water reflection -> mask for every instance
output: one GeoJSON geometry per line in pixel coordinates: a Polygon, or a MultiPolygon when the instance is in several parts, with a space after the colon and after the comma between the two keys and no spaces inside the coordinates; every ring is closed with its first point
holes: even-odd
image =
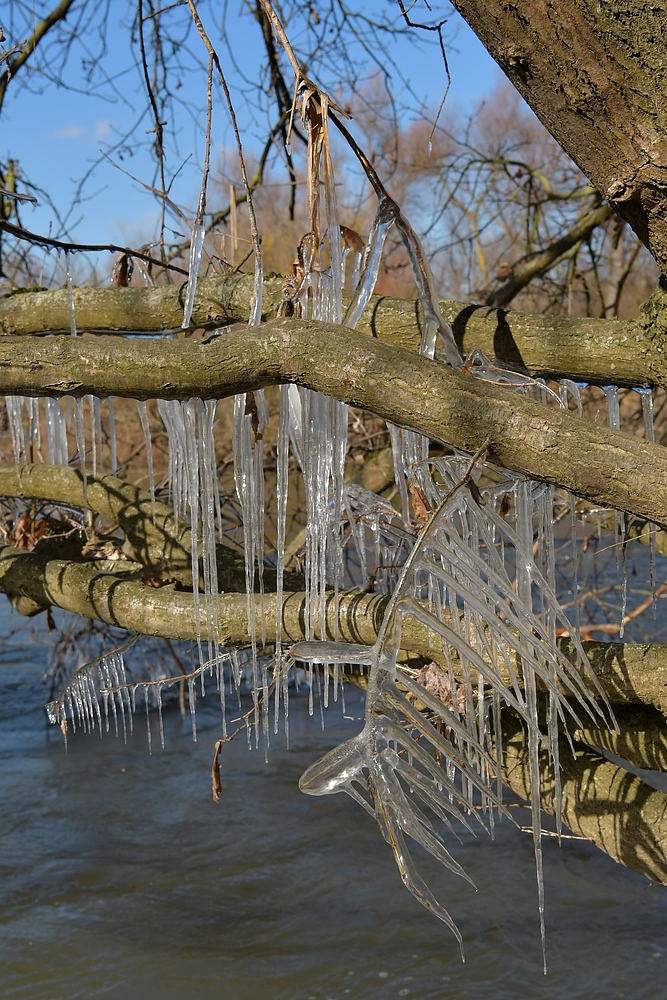
{"type": "MultiPolygon", "coordinates": [[[[17,637],[0,658],[0,753],[2,757],[2,822],[0,836],[0,985],[4,997],[46,1000],[100,997],[128,1000],[172,1000],[220,998],[288,1000],[407,997],[436,1000],[527,998],[654,998],[661,995],[667,971],[667,892],[612,862],[585,841],[544,841],[549,977],[542,976],[531,837],[503,824],[494,843],[465,836],[457,855],[480,887],[478,894],[421,856],[420,862],[463,931],[468,962],[462,967],[455,940],[402,887],[390,852],[372,821],[347,798],[311,799],[298,792],[297,778],[311,761],[361,727],[332,707],[322,733],[318,717],[308,718],[306,694],[292,696],[290,718],[292,750],[278,737],[267,764],[239,738],[222,750],[223,796],[216,807],[210,797],[212,747],[221,730],[216,696],[199,704],[197,745],[177,710],[165,711],[166,749],[149,756],[141,719],[127,745],[111,736],[76,734],[65,753],[60,733],[45,722],[43,685],[44,646],[17,637]]],[[[361,716],[361,703],[351,691],[347,698],[347,715],[361,716]]]]}

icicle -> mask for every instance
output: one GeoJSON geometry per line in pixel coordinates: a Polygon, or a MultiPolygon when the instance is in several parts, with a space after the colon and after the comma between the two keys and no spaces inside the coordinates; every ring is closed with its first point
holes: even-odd
{"type": "Polygon", "coordinates": [[[395,221],[395,205],[384,199],[379,206],[369,233],[364,258],[363,272],[356,285],[356,291],[346,313],[344,320],[344,325],[354,330],[364,310],[370,299],[376,284],[380,269],[384,244],[388,233],[395,221]]]}
{"type": "Polygon", "coordinates": [[[95,421],[95,414],[93,396],[89,394],[85,398],[88,404],[90,417],[89,419],[91,435],[91,445],[92,473],[94,477],[97,472],[97,454],[98,456],[95,421]]]}
{"type": "MultiPolygon", "coordinates": [[[[207,621],[209,661],[219,663],[218,615],[218,586],[215,517],[215,503],[217,480],[217,474],[213,433],[217,401],[209,400],[204,403],[199,399],[198,403],[200,492],[202,527],[202,559],[204,575],[205,603],[207,621]]],[[[220,689],[222,708],[224,714],[224,683],[220,689]]]]}
{"type": "Polygon", "coordinates": [[[66,280],[70,327],[70,332],[72,336],[78,336],[75,317],[75,312],[72,277],[70,267],[69,253],[65,250],[65,258],[66,280]]]}
{"type": "Polygon", "coordinates": [[[162,699],[162,693],[163,685],[159,683],[156,688],[156,697],[158,710],[159,730],[161,749],[165,750],[165,741],[162,699]]]}
{"type": "MultiPolygon", "coordinates": [[[[576,496],[567,490],[566,494],[570,510],[571,554],[572,562],[574,621],[577,639],[580,637],[580,617],[578,565],[577,530],[576,496]]],[[[568,378],[559,381],[559,394],[565,408],[568,409],[568,392],[572,395],[575,401],[577,412],[580,418],[583,414],[583,407],[579,385],[568,378]]]]}
{"type": "Polygon", "coordinates": [[[461,357],[454,338],[453,331],[442,315],[435,291],[435,285],[431,269],[420,242],[407,220],[398,211],[395,220],[412,266],[413,275],[423,313],[423,323],[420,353],[432,360],[435,355],[436,343],[439,336],[448,363],[454,367],[461,367],[461,357]]]}
{"type": "Polygon", "coordinates": [[[92,425],[91,434],[93,438],[93,443],[96,444],[96,462],[94,472],[102,473],[103,467],[102,436],[101,409],[101,402],[98,397],[92,396],[92,418],[91,423],[92,425]]]}
{"type": "Polygon", "coordinates": [[[115,424],[115,419],[113,397],[108,397],[107,401],[108,411],[108,430],[110,454],[111,475],[118,476],[117,448],[115,424]]]}
{"type": "Polygon", "coordinates": [[[356,290],[359,284],[361,272],[362,258],[362,254],[356,251],[353,255],[353,263],[351,283],[352,290],[356,290]]]}
{"type": "MultiPolygon", "coordinates": [[[[624,619],[627,596],[627,591],[625,521],[625,515],[614,510],[614,546],[616,557],[616,565],[622,576],[622,609],[619,635],[622,639],[624,632],[624,619]]],[[[618,391],[618,386],[611,385],[603,387],[607,402],[607,409],[608,425],[614,429],[620,429],[621,424],[618,391]]]]}
{"type": "Polygon", "coordinates": [[[145,704],[146,725],[148,748],[149,755],[152,755],[152,737],[149,708],[149,686],[144,684],[143,689],[145,704]]]}
{"type": "Polygon", "coordinates": [[[21,461],[25,454],[25,441],[23,425],[23,407],[24,397],[20,396],[6,396],[5,400],[14,459],[17,464],[21,461]]]}
{"type": "MultiPolygon", "coordinates": [[[[185,456],[187,468],[187,493],[190,512],[192,580],[196,639],[200,663],[202,662],[201,637],[201,617],[200,606],[198,541],[199,523],[199,456],[197,442],[196,413],[196,399],[181,403],[182,416],[185,432],[185,456]]],[[[191,712],[194,713],[194,694],[190,682],[191,704],[191,712]]]]}
{"type": "Polygon", "coordinates": [[[204,240],[206,233],[206,228],[203,224],[193,226],[190,245],[189,266],[188,279],[185,297],[182,325],[183,330],[189,328],[191,320],[200,265],[204,240]]]}
{"type": "Polygon", "coordinates": [[[51,464],[66,464],[66,452],[64,463],[60,452],[60,435],[59,420],[64,423],[64,419],[62,413],[62,409],[58,400],[53,398],[46,398],[44,402],[45,404],[45,421],[46,429],[48,462],[51,464]]]}
{"type": "MultiPolygon", "coordinates": [[[[645,440],[655,444],[655,434],[653,416],[653,392],[651,388],[640,387],[636,391],[641,395],[645,440]]],[[[649,529],[650,555],[650,584],[652,596],[652,613],[655,621],[657,614],[656,583],[656,526],[650,522],[649,529]]]]}
{"type": "Polygon", "coordinates": [[[303,449],[302,412],[301,394],[298,386],[291,384],[286,387],[288,396],[289,414],[289,434],[294,453],[301,468],[303,468],[303,463],[302,459],[303,449]]]}
{"type": "Polygon", "coordinates": [[[146,401],[142,400],[137,400],[137,408],[141,426],[143,431],[145,440],[147,461],[149,480],[149,489],[151,500],[152,521],[155,522],[155,486],[153,456],[151,435],[146,401]]]}
{"type": "MultiPolygon", "coordinates": [[[[253,696],[255,707],[255,725],[256,739],[259,739],[259,681],[257,651],[257,612],[255,590],[255,563],[263,567],[264,549],[264,532],[262,442],[261,434],[268,415],[263,392],[255,394],[239,395],[235,397],[233,432],[234,465],[235,485],[242,511],[244,530],[244,553],[246,576],[246,595],[248,624],[251,642],[253,684],[253,696]],[[253,415],[257,428],[253,431],[253,415]],[[254,448],[252,440],[253,432],[255,437],[254,448]]],[[[261,570],[259,574],[260,590],[263,577],[261,570]]]]}
{"type": "Polygon", "coordinates": [[[263,292],[263,266],[261,258],[255,260],[255,264],[253,290],[253,296],[249,321],[249,327],[256,327],[260,325],[262,314],[263,292]]]}
{"type": "Polygon", "coordinates": [[[74,403],[75,429],[75,433],[81,472],[83,483],[84,505],[87,509],[87,484],[86,461],[85,427],[84,418],[83,399],[75,396],[74,403]]]}
{"type": "Polygon", "coordinates": [[[31,462],[36,462],[41,446],[39,408],[39,398],[35,397],[26,397],[25,401],[28,417],[28,424],[25,436],[26,444],[26,459],[31,462]]]}

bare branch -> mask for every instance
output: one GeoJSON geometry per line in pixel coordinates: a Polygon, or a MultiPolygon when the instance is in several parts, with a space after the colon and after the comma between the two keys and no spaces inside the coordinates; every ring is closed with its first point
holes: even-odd
{"type": "Polygon", "coordinates": [[[64,19],[75,0],[61,0],[49,15],[40,22],[14,58],[9,60],[0,77],[0,110],[3,103],[9,81],[25,63],[35,50],[40,41],[55,24],[64,19]]]}

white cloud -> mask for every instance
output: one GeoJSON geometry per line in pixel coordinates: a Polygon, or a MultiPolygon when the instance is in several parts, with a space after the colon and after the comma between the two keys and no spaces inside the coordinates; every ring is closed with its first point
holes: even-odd
{"type": "Polygon", "coordinates": [[[80,125],[70,125],[57,130],[53,134],[56,139],[75,139],[80,137],[86,133],[86,128],[80,125]]]}
{"type": "Polygon", "coordinates": [[[95,123],[95,136],[96,140],[103,140],[109,137],[113,130],[113,123],[106,120],[100,120],[95,123]]]}

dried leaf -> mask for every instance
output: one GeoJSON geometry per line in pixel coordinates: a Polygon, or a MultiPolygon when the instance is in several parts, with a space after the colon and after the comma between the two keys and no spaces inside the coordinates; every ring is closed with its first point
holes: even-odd
{"type": "Polygon", "coordinates": [[[32,511],[24,511],[17,517],[12,530],[8,537],[10,543],[20,549],[32,550],[39,538],[47,534],[52,534],[55,528],[58,532],[62,531],[63,523],[47,516],[37,518],[32,511]]]}
{"type": "Polygon", "coordinates": [[[128,254],[124,253],[119,256],[114,265],[112,273],[112,283],[118,287],[127,287],[130,285],[133,268],[133,262],[132,257],[128,254]]]}
{"type": "Polygon", "coordinates": [[[222,791],[222,786],[220,776],[220,770],[219,757],[223,744],[223,740],[218,740],[215,745],[214,755],[211,772],[212,790],[213,801],[218,804],[222,791]]]}
{"type": "Polygon", "coordinates": [[[464,714],[466,705],[466,694],[464,685],[454,684],[455,689],[453,693],[449,675],[435,662],[430,662],[421,669],[416,678],[417,682],[433,694],[448,708],[452,709],[454,705],[454,694],[456,698],[456,707],[459,714],[464,714]]]}
{"type": "Polygon", "coordinates": [[[409,484],[409,490],[413,509],[416,521],[418,522],[419,526],[423,528],[432,513],[432,507],[423,491],[413,479],[409,484]]]}
{"type": "Polygon", "coordinates": [[[354,253],[363,253],[365,248],[365,242],[358,232],[341,224],[340,229],[343,247],[354,253]]]}

